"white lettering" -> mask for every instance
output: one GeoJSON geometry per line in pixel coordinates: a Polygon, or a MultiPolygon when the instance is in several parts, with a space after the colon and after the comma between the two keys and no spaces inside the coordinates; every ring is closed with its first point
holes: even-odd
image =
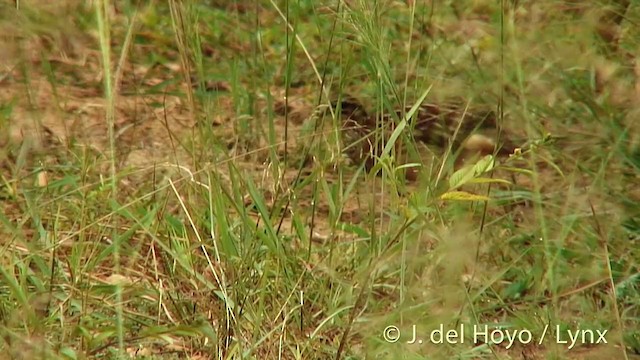
{"type": "Polygon", "coordinates": [[[481,331],[479,326],[475,325],[474,326],[474,343],[476,344],[481,343],[485,343],[487,342],[488,332],[488,326],[484,324],[483,331],[481,331]],[[484,339],[481,341],[479,338],[481,335],[484,339]]]}
{"type": "Polygon", "coordinates": [[[607,335],[608,330],[602,330],[604,331],[596,330],[598,334],[598,338],[599,337],[596,343],[596,344],[600,344],[601,343],[606,344],[608,343],[605,337],[606,333],[607,335]]]}
{"type": "Polygon", "coordinates": [[[442,344],[443,342],[443,334],[444,330],[443,328],[443,324],[440,324],[439,328],[438,328],[434,330],[430,333],[430,341],[434,344],[442,344]]]}

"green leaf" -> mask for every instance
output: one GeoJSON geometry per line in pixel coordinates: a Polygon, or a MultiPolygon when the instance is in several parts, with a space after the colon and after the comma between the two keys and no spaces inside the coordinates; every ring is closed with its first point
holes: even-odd
{"type": "Polygon", "coordinates": [[[449,180],[449,190],[453,190],[458,188],[465,184],[469,183],[473,179],[491,170],[495,167],[495,158],[491,155],[487,155],[481,159],[475,164],[471,166],[465,166],[453,173],[449,180]]]}
{"type": "Polygon", "coordinates": [[[520,173],[531,176],[534,173],[530,170],[521,168],[513,167],[501,167],[501,169],[517,173],[520,173]]]}
{"type": "Polygon", "coordinates": [[[64,347],[60,350],[60,354],[63,355],[64,358],[69,359],[76,359],[78,358],[76,353],[72,348],[68,347],[64,347]]]}
{"type": "Polygon", "coordinates": [[[431,89],[431,85],[421,96],[419,99],[405,115],[405,116],[396,127],[390,137],[380,157],[390,154],[391,150],[395,144],[395,143],[407,124],[408,119],[410,119],[416,112],[422,104],[427,96],[431,89]]]}
{"type": "Polygon", "coordinates": [[[476,178],[470,180],[469,183],[479,184],[490,183],[498,183],[508,185],[513,184],[509,181],[504,179],[492,178],[476,178]]]}
{"type": "Polygon", "coordinates": [[[406,163],[408,164],[404,164],[397,167],[396,170],[400,170],[406,168],[410,169],[411,168],[420,168],[422,165],[419,163],[406,163]]]}
{"type": "Polygon", "coordinates": [[[475,164],[473,168],[474,170],[474,174],[477,176],[484,173],[488,172],[494,169],[496,164],[494,155],[487,155],[481,159],[475,164]]]}
{"type": "Polygon", "coordinates": [[[460,187],[465,184],[472,179],[473,179],[474,175],[473,171],[473,167],[469,166],[466,166],[453,173],[449,179],[449,189],[452,190],[460,187]]]}
{"type": "Polygon", "coordinates": [[[262,195],[258,190],[250,177],[247,177],[246,182],[247,189],[251,198],[257,209],[262,219],[263,225],[266,232],[265,236],[261,237],[267,247],[274,253],[278,253],[277,236],[275,229],[273,227],[269,211],[262,195]]]}
{"type": "Polygon", "coordinates": [[[448,191],[439,197],[443,200],[466,201],[487,201],[491,200],[489,197],[482,195],[475,194],[463,191],[448,191]]]}

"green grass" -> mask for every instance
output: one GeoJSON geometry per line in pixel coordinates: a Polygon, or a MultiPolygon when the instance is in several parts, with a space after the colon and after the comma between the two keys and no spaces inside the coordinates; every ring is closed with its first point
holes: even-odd
{"type": "Polygon", "coordinates": [[[0,63],[0,312],[3,358],[288,359],[631,359],[640,357],[640,192],[640,129],[637,124],[640,83],[638,66],[640,6],[621,2],[499,1],[411,2],[387,1],[304,1],[116,2],[104,1],[82,4],[70,1],[54,5],[7,2],[0,7],[0,44],[9,56],[0,63]],[[457,149],[426,148],[411,137],[411,111],[398,119],[389,140],[377,133],[373,141],[388,141],[370,171],[345,159],[341,121],[329,101],[355,95],[383,122],[382,114],[401,106],[452,99],[495,109],[504,135],[520,140],[522,152],[507,159],[480,158],[462,167],[456,165],[457,149]],[[474,343],[473,326],[532,335],[531,343],[474,343]],[[569,350],[567,330],[606,331],[607,344],[578,344],[569,350]],[[432,344],[429,333],[464,328],[464,337],[432,344]],[[402,172],[420,163],[420,181],[407,184],[402,172]],[[402,334],[397,342],[386,341],[382,333],[396,325],[402,334]],[[423,342],[408,344],[415,328],[423,342]],[[621,34],[615,42],[605,36],[613,29],[621,34]],[[625,12],[621,20],[610,14],[625,12]]]}

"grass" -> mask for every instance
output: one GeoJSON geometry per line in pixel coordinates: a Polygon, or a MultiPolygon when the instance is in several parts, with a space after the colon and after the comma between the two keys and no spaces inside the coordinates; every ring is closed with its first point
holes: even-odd
{"type": "Polygon", "coordinates": [[[7,358],[284,359],[603,359],[640,357],[640,194],[636,188],[640,174],[640,141],[637,120],[640,95],[638,4],[621,1],[583,3],[552,0],[535,2],[477,1],[438,2],[356,1],[111,2],[6,3],[0,4],[0,40],[8,56],[0,61],[0,199],[0,314],[3,356],[7,358]],[[518,140],[522,149],[510,158],[479,157],[460,166],[458,149],[425,147],[412,137],[412,113],[423,100],[436,103],[454,98],[470,107],[480,104],[497,110],[500,135],[518,140]],[[386,139],[379,131],[369,141],[387,141],[372,170],[350,162],[344,157],[343,124],[330,100],[350,96],[360,98],[383,126],[384,115],[403,105],[415,108],[396,118],[393,135],[386,139]],[[419,181],[406,182],[402,173],[419,165],[419,181]],[[474,337],[473,330],[486,328],[494,338],[474,337]],[[422,342],[411,342],[414,330],[422,342]]]}

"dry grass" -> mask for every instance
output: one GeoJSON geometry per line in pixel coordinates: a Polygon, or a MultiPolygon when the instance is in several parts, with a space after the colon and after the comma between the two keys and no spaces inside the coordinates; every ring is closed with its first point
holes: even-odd
{"type": "Polygon", "coordinates": [[[6,358],[364,359],[368,358],[631,359],[640,357],[640,204],[640,123],[639,6],[622,1],[454,2],[386,1],[304,2],[238,1],[203,4],[175,2],[22,2],[0,4],[0,94],[0,326],[6,358]],[[357,95],[380,118],[395,107],[415,104],[421,96],[434,103],[454,98],[496,109],[503,132],[523,140],[521,153],[506,159],[469,159],[461,169],[454,149],[423,146],[409,136],[411,123],[398,118],[392,142],[369,172],[343,156],[342,121],[328,105],[341,95],[357,95]],[[474,343],[473,325],[508,331],[531,331],[531,343],[474,343]],[[568,330],[606,331],[607,344],[580,344],[568,350],[568,330]],[[427,334],[439,328],[465,329],[465,337],[448,344],[432,344],[427,334]],[[420,167],[418,181],[406,183],[397,149],[405,149],[420,167]],[[403,333],[398,342],[388,343],[382,333],[393,324],[403,333]],[[423,341],[409,344],[414,326],[423,341]]]}

